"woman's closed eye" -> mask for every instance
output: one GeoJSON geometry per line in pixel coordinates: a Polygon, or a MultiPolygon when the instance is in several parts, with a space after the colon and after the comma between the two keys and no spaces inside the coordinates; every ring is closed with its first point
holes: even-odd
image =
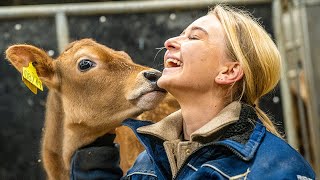
{"type": "Polygon", "coordinates": [[[199,37],[195,35],[190,35],[189,34],[188,39],[193,40],[199,40],[199,37]]]}
{"type": "Polygon", "coordinates": [[[200,39],[199,36],[194,34],[195,33],[192,33],[188,32],[190,33],[185,33],[185,31],[184,31],[178,36],[186,36],[188,39],[192,40],[196,40],[200,39]]]}

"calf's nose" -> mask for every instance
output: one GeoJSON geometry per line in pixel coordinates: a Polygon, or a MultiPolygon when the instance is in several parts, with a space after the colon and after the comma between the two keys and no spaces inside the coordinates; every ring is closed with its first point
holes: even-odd
{"type": "Polygon", "coordinates": [[[161,72],[159,71],[145,71],[143,74],[146,79],[147,79],[152,83],[156,83],[157,81],[161,76],[161,72]]]}

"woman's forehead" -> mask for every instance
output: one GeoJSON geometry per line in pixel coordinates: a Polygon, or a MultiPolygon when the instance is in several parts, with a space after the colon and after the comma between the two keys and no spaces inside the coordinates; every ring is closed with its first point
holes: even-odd
{"type": "Polygon", "coordinates": [[[202,28],[208,32],[210,35],[210,32],[216,32],[218,31],[223,32],[222,26],[218,18],[214,15],[205,15],[207,16],[203,16],[196,20],[187,27],[186,30],[191,30],[195,28],[193,27],[198,27],[202,28]]]}

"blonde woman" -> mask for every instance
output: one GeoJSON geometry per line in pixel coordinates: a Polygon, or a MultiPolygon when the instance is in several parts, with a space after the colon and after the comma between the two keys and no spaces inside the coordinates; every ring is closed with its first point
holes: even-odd
{"type": "MultiPolygon", "coordinates": [[[[128,171],[124,178],[135,179],[293,179],[315,179],[315,174],[309,164],[304,160],[302,156],[286,143],[279,135],[275,127],[263,111],[257,106],[260,98],[274,88],[279,81],[280,75],[281,58],[274,43],[262,27],[245,12],[218,5],[206,15],[196,20],[185,29],[179,36],[168,39],[165,43],[166,52],[164,58],[164,68],[162,76],[158,81],[158,86],[170,92],[179,102],[181,109],[155,124],[130,119],[123,122],[132,128],[147,150],[140,154],[132,168],[128,171]]],[[[104,139],[104,143],[98,143],[80,150],[73,156],[71,179],[119,179],[122,175],[118,165],[118,151],[112,142],[113,136],[108,134],[104,139]],[[88,151],[92,154],[87,157],[88,151]]]]}

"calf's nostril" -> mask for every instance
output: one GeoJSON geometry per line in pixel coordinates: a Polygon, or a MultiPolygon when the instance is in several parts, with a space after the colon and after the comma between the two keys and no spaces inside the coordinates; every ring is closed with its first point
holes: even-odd
{"type": "Polygon", "coordinates": [[[148,72],[145,72],[143,73],[144,77],[150,81],[151,82],[155,82],[160,78],[161,74],[161,73],[146,71],[148,72]]]}

